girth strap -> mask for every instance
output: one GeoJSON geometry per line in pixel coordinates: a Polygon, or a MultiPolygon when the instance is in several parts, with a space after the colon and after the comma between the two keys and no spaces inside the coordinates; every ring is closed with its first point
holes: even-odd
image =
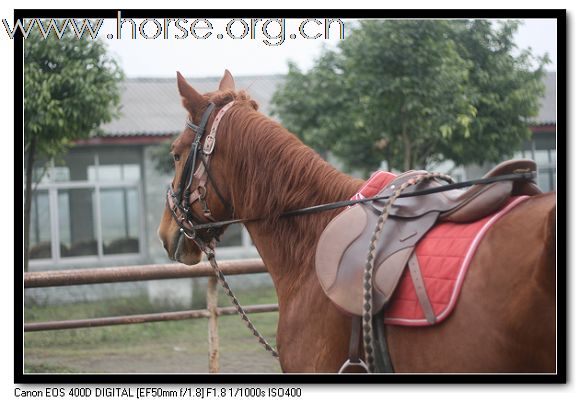
{"type": "Polygon", "coordinates": [[[416,294],[420,305],[427,320],[430,324],[435,324],[436,318],[433,308],[429,299],[425,285],[423,280],[422,275],[417,257],[414,251],[408,261],[408,266],[413,284],[415,288],[416,294]]]}

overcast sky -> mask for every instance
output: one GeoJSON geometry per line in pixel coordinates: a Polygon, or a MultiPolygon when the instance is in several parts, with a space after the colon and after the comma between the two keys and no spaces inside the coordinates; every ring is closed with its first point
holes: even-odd
{"type": "MultiPolygon", "coordinates": [[[[291,60],[303,69],[308,69],[313,65],[323,46],[334,47],[339,41],[339,24],[331,24],[329,28],[329,39],[324,39],[324,24],[310,21],[303,25],[302,33],[310,37],[320,36],[315,39],[305,39],[300,34],[300,20],[286,20],[284,24],[284,36],[281,35],[281,23],[277,21],[270,21],[263,32],[265,21],[255,21],[252,25],[249,20],[237,21],[226,27],[230,20],[210,19],[211,30],[205,21],[198,21],[193,30],[198,39],[191,33],[192,20],[179,22],[181,29],[172,21],[157,20],[158,25],[153,21],[146,22],[143,26],[145,35],[152,37],[159,35],[156,39],[143,39],[138,31],[143,20],[135,20],[136,33],[137,39],[131,39],[131,21],[122,24],[121,39],[117,39],[117,20],[106,20],[98,35],[105,38],[108,34],[112,39],[105,39],[111,52],[116,55],[128,77],[174,77],[176,69],[190,77],[219,76],[226,67],[235,75],[285,74],[287,70],[287,62],[291,60]],[[239,38],[245,34],[244,39],[233,39],[227,35],[227,28],[232,36],[239,38]],[[180,37],[184,36],[187,29],[187,37],[183,39],[175,39],[176,35],[180,37]],[[168,29],[163,28],[166,22],[168,29]],[[253,33],[254,39],[249,38],[253,33]],[[210,34],[206,39],[201,38],[210,34]]],[[[522,48],[531,47],[535,55],[548,53],[552,61],[547,70],[556,70],[556,19],[529,19],[523,21],[515,38],[518,47],[522,48]]]]}

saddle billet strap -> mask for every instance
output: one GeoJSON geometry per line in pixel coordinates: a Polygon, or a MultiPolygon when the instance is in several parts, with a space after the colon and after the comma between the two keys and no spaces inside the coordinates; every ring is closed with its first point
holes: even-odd
{"type": "Polygon", "coordinates": [[[416,253],[414,251],[408,260],[408,266],[413,284],[415,288],[416,294],[420,305],[427,320],[430,324],[434,324],[436,320],[436,317],[429,299],[423,279],[416,253]]]}

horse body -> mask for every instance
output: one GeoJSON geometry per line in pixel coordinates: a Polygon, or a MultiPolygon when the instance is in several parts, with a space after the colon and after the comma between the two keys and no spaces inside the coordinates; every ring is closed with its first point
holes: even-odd
{"type": "MultiPolygon", "coordinates": [[[[545,244],[551,224],[550,215],[554,205],[554,194],[547,194],[528,200],[502,219],[489,231],[474,258],[454,313],[440,325],[425,328],[389,326],[387,338],[395,371],[402,372],[555,372],[555,273],[552,255],[542,248],[530,249],[530,244],[545,244]]],[[[280,307],[277,342],[283,370],[287,372],[336,372],[347,358],[351,320],[328,300],[316,278],[313,257],[316,240],[333,215],[323,217],[304,217],[300,230],[291,230],[285,235],[263,225],[248,225],[248,229],[276,285],[280,307]],[[297,259],[285,258],[285,245],[291,245],[302,252],[297,259]]]]}
{"type": "MultiPolygon", "coordinates": [[[[246,226],[274,282],[279,302],[277,345],[282,369],[286,372],[337,372],[348,356],[351,320],[326,297],[315,274],[314,257],[317,241],[324,228],[339,211],[333,211],[280,219],[279,213],[297,208],[349,199],[363,182],[340,173],[281,126],[255,111],[256,105],[233,92],[233,80],[228,72],[220,85],[220,92],[204,96],[193,94],[183,81],[179,83],[180,92],[192,119],[199,114],[210,98],[218,107],[234,99],[239,100],[223,120],[211,166],[215,184],[230,202],[236,217],[248,218],[263,217],[260,221],[248,222],[246,226]]],[[[388,326],[387,339],[396,372],[555,372],[555,194],[535,196],[520,204],[504,217],[486,234],[473,260],[455,310],[444,322],[435,326],[417,328],[388,326]]],[[[193,245],[180,240],[177,227],[166,210],[158,231],[169,256],[183,262],[197,263],[202,252],[193,245]]],[[[220,219],[230,219],[210,187],[207,200],[214,216],[220,219]]],[[[184,132],[174,144],[173,153],[185,152],[188,137],[184,132]]],[[[176,183],[182,167],[176,161],[176,183]]]]}

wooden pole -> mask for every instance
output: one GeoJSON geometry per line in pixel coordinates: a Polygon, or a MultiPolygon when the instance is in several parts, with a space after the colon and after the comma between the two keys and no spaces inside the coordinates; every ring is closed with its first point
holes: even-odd
{"type": "MultiPolygon", "coordinates": [[[[156,322],[193,319],[210,317],[209,310],[191,310],[172,312],[157,313],[98,318],[73,320],[24,323],[24,332],[37,331],[57,330],[83,328],[89,328],[106,326],[136,324],[156,322]]],[[[273,312],[278,311],[278,304],[263,304],[261,305],[251,305],[244,308],[247,313],[254,313],[273,312]]],[[[234,315],[238,314],[236,307],[217,307],[217,316],[226,315],[234,315]]]]}
{"type": "Polygon", "coordinates": [[[218,323],[218,302],[217,281],[217,277],[214,275],[208,278],[207,298],[207,310],[209,311],[208,330],[209,352],[209,373],[219,373],[219,346],[218,323]]]}
{"type": "MultiPolygon", "coordinates": [[[[215,276],[215,272],[207,260],[194,266],[188,266],[181,264],[162,264],[101,268],[89,268],[52,271],[26,272],[24,276],[24,287],[29,288],[59,286],[66,286],[88,284],[125,282],[164,279],[189,278],[215,276]]],[[[225,276],[267,272],[261,259],[249,259],[247,260],[236,260],[220,261],[220,267],[225,276]]]]}

